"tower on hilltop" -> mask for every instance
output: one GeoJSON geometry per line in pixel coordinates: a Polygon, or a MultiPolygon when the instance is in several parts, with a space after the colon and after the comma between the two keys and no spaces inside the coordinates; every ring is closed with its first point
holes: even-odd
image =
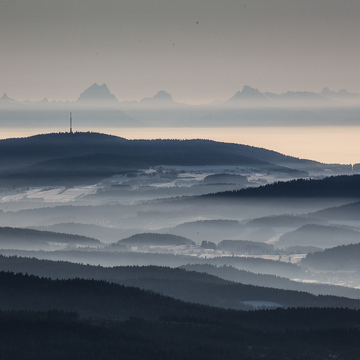
{"type": "Polygon", "coordinates": [[[73,133],[72,128],[72,112],[70,112],[70,134],[72,134],[73,133]]]}

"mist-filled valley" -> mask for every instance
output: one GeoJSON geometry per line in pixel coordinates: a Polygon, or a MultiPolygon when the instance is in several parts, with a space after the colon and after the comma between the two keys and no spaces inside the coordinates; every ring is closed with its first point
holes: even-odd
{"type": "Polygon", "coordinates": [[[360,0],[287,1],[283,0],[172,1],[160,0],[79,0],[75,1],[37,0],[1,0],[0,11],[0,360],[360,360],[360,25],[360,0]]]}
{"type": "Polygon", "coordinates": [[[0,360],[360,360],[360,352],[360,0],[285,1],[281,0],[172,1],[160,0],[78,0],[74,1],[38,0],[0,0],[0,360]]]}
{"type": "MultiPolygon", "coordinates": [[[[194,338],[199,343],[209,343],[213,328],[218,336],[214,359],[226,351],[231,359],[238,354],[230,340],[236,334],[247,334],[242,352],[244,358],[273,358],[277,352],[280,358],[297,358],[298,353],[285,346],[281,350],[275,345],[285,340],[306,359],[304,340],[313,354],[319,345],[318,358],[343,352],[339,332],[358,332],[358,312],[360,308],[360,284],[358,258],[360,242],[360,174],[357,166],[325,163],[292,157],[262,148],[204,140],[132,140],[93,132],[48,133],[25,138],[0,140],[0,285],[0,327],[23,322],[25,331],[24,346],[37,356],[39,351],[26,340],[29,333],[44,344],[48,336],[40,336],[43,326],[58,337],[55,347],[70,348],[69,327],[81,337],[86,336],[82,329],[96,333],[107,329],[108,340],[98,334],[95,347],[109,343],[104,355],[119,351],[136,353],[114,339],[131,333],[133,343],[142,342],[145,336],[150,343],[141,347],[153,356],[164,346],[164,332],[175,334],[190,347],[196,346],[186,337],[199,326],[199,332],[194,338]],[[305,341],[316,333],[319,339],[339,339],[323,345],[305,341]],[[300,311],[309,320],[299,321],[300,311]],[[301,332],[301,338],[294,338],[294,334],[301,332]]],[[[169,339],[169,348],[158,358],[167,358],[177,350],[180,358],[198,358],[194,349],[188,355],[169,339]]],[[[348,359],[356,357],[358,343],[349,341],[348,359]]],[[[87,350],[86,340],[82,339],[77,346],[87,350]]],[[[4,343],[3,348],[13,355],[15,350],[4,343]]]]}

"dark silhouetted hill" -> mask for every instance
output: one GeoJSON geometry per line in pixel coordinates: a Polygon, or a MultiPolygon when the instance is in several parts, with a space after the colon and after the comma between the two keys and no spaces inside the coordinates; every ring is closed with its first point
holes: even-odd
{"type": "Polygon", "coordinates": [[[111,154],[137,158],[137,162],[143,162],[149,165],[237,165],[261,168],[269,171],[280,172],[295,176],[305,176],[307,171],[322,171],[329,169],[338,172],[350,171],[347,166],[324,164],[299,159],[287,156],[268,150],[244,145],[224,143],[206,140],[128,140],[119,137],[96,133],[88,133],[76,132],[72,134],[66,133],[57,133],[38,135],[26,138],[0,140],[0,152],[5,155],[0,160],[0,168],[4,169],[28,166],[45,160],[76,157],[94,154],[111,154]]]}
{"type": "Polygon", "coordinates": [[[182,313],[186,316],[191,313],[195,317],[197,310],[207,312],[207,307],[194,304],[190,304],[162,295],[132,287],[126,287],[122,285],[96,280],[73,279],[65,280],[52,280],[48,278],[42,278],[32,275],[17,274],[6,272],[0,272],[0,287],[2,295],[0,299],[0,310],[17,310],[36,311],[59,310],[70,312],[76,312],[83,317],[93,317],[126,319],[132,317],[137,317],[147,319],[158,319],[163,316],[178,316],[182,313]]]}
{"type": "Polygon", "coordinates": [[[216,360],[261,359],[265,360],[276,359],[296,360],[301,359],[323,360],[332,358],[328,354],[349,360],[357,360],[360,349],[359,338],[359,311],[344,309],[281,309],[251,312],[218,312],[210,307],[207,311],[194,317],[191,312],[186,316],[171,316],[153,321],[137,318],[122,320],[89,319],[79,318],[77,314],[58,311],[27,312],[23,311],[0,312],[0,330],[3,334],[0,340],[0,355],[2,359],[43,359],[50,358],[54,360],[113,360],[117,359],[130,360],[147,360],[151,359],[162,360],[176,359],[181,360],[216,360]]]}

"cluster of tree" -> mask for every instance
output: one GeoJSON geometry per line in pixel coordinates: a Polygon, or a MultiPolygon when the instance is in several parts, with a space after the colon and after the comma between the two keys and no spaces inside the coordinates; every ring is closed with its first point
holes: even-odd
{"type": "Polygon", "coordinates": [[[229,252],[233,254],[252,255],[280,255],[284,252],[276,250],[272,244],[267,244],[265,243],[246,240],[222,240],[218,245],[213,242],[209,241],[202,241],[200,247],[204,249],[209,249],[229,252]]]}
{"type": "Polygon", "coordinates": [[[234,174],[227,174],[223,173],[225,174],[214,174],[206,176],[203,181],[208,184],[238,184],[245,185],[249,184],[249,182],[246,176],[234,174]]]}
{"type": "Polygon", "coordinates": [[[314,246],[307,246],[299,245],[296,245],[292,246],[288,246],[284,249],[282,251],[284,255],[303,254],[313,253],[315,252],[322,251],[322,248],[321,248],[314,246]]]}
{"type": "Polygon", "coordinates": [[[209,241],[204,241],[206,240],[202,241],[200,246],[201,248],[206,249],[217,250],[217,244],[214,244],[216,243],[209,241]]]}
{"type": "Polygon", "coordinates": [[[223,240],[217,245],[218,250],[231,252],[235,254],[247,254],[252,255],[273,254],[278,254],[273,245],[259,242],[248,241],[244,240],[223,240]]]}

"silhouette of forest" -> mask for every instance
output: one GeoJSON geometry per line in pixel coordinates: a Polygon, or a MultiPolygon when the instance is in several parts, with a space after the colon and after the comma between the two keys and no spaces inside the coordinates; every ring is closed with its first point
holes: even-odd
{"type": "Polygon", "coordinates": [[[121,320],[104,320],[99,318],[79,319],[75,313],[55,311],[41,312],[26,312],[22,311],[0,312],[0,355],[2,359],[105,359],[184,359],[284,359],[310,359],[318,360],[340,358],[348,360],[357,359],[360,350],[359,337],[359,311],[343,309],[329,309],[323,310],[313,308],[309,309],[296,309],[249,312],[240,312],[237,324],[225,317],[220,320],[202,317],[201,314],[195,317],[169,317],[153,321],[135,318],[121,320]]]}
{"type": "Polygon", "coordinates": [[[222,198],[259,197],[286,197],[290,198],[305,197],[317,198],[328,197],[339,197],[360,198],[360,175],[343,175],[339,176],[331,176],[320,180],[308,179],[297,179],[286,182],[278,182],[254,188],[250,188],[232,191],[228,191],[215,194],[203,195],[200,198],[222,198]]]}

